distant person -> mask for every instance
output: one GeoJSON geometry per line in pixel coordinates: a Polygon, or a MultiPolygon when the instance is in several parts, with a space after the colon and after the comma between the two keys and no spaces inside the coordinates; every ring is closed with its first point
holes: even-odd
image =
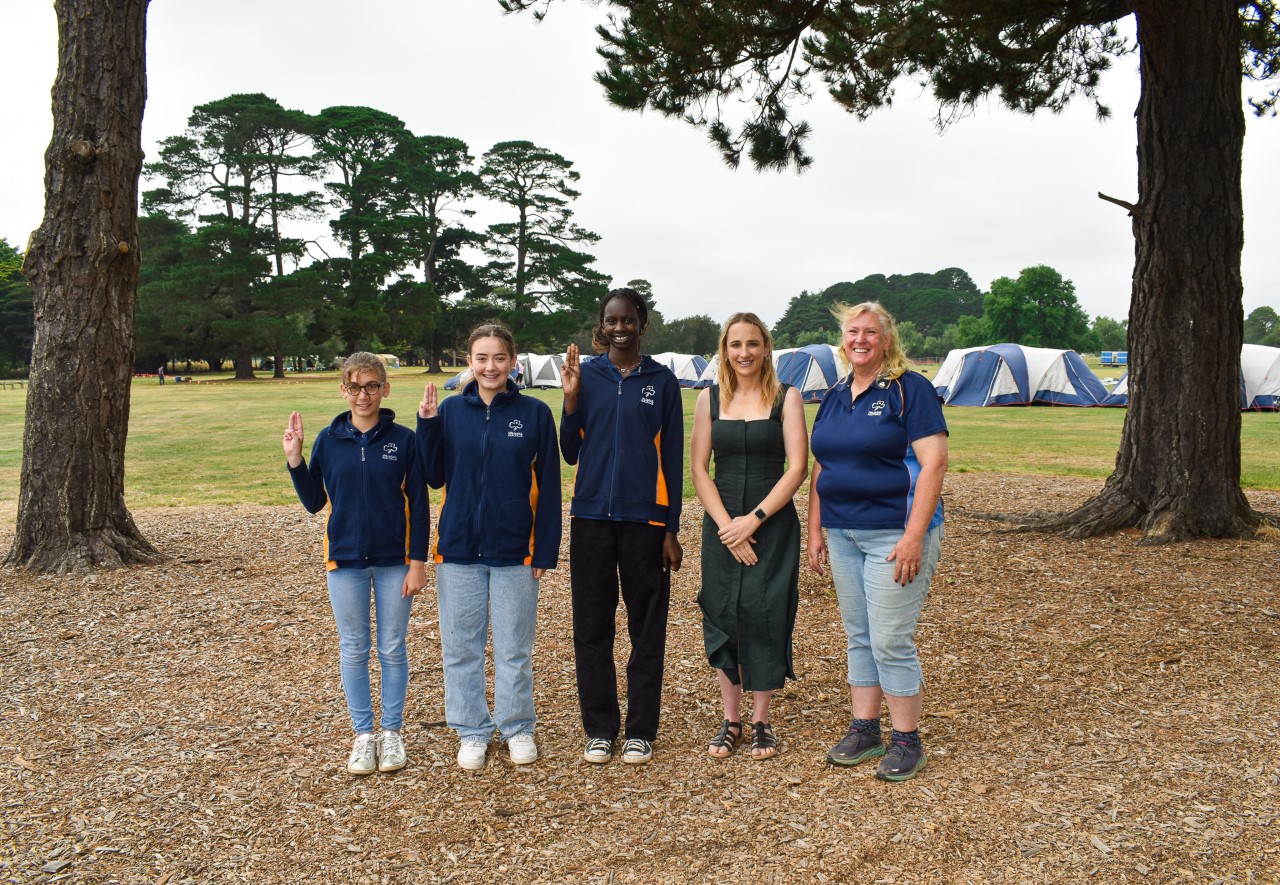
{"type": "Polygon", "coordinates": [[[157,370],[158,383],[161,385],[164,385],[166,380],[165,373],[165,366],[162,364],[157,370]]]}
{"type": "Polygon", "coordinates": [[[844,353],[853,371],[825,394],[814,422],[811,442],[814,459],[808,511],[808,561],[819,575],[829,561],[846,636],[852,720],[845,737],[826,754],[830,763],[850,766],[882,755],[875,777],[890,781],[908,780],[925,767],[927,759],[918,731],[924,683],[915,642],[915,629],[941,552],[943,511],[941,493],[948,462],[947,429],[938,395],[929,380],[910,369],[892,316],[878,303],[867,302],[850,307],[836,304],[844,353]],[[880,718],[882,698],[889,708],[892,729],[887,752],[882,741],[880,718]]]}
{"type": "Polygon", "coordinates": [[[751,757],[762,760],[776,755],[779,746],[769,716],[772,693],[794,677],[792,639],[799,599],[800,524],[792,498],[807,475],[808,434],[800,391],[779,382],[772,361],[772,339],[764,323],[754,313],[735,313],[726,320],[719,341],[717,383],[698,394],[690,452],[692,480],[705,510],[702,532],[702,585],[697,599],[703,614],[703,636],[708,661],[717,672],[724,713],[723,725],[707,747],[711,757],[728,757],[744,735],[740,711],[743,691],[751,691],[751,757]],[[709,470],[714,457],[714,478],[709,470]]]}
{"type": "Polygon", "coordinates": [[[405,646],[412,599],[426,584],[425,561],[428,553],[429,501],[416,456],[414,432],[393,422],[396,414],[380,405],[390,391],[385,365],[372,353],[358,352],[347,358],[342,370],[341,393],[351,407],[316,436],[309,465],[302,458],[303,432],[301,414],[293,411],[282,444],[295,490],[306,509],[313,514],[330,505],[325,527],[326,575],[330,602],[338,630],[341,679],[355,738],[346,769],[355,776],[394,771],[406,766],[407,756],[401,733],[409,670],[405,646]],[[381,730],[375,735],[370,683],[371,599],[376,618],[381,690],[381,730]]]}
{"type": "Polygon", "coordinates": [[[434,552],[447,722],[460,736],[457,764],[464,769],[482,769],[496,728],[505,740],[511,762],[520,766],[537,760],[532,662],[540,579],[557,564],[562,530],[560,462],[553,415],[545,402],[522,394],[509,373],[517,352],[512,334],[502,325],[485,324],[470,333],[467,362],[473,378],[457,395],[438,402],[435,384],[427,384],[418,410],[417,441],[425,481],[433,488],[444,488],[434,552]],[[492,629],[494,680],[492,712],[486,698],[486,640],[492,629]]]}
{"type": "Polygon", "coordinates": [[[651,760],[659,723],[670,591],[670,571],[679,569],[684,554],[677,538],[683,491],[683,406],[678,383],[672,371],[640,353],[640,340],[647,327],[648,307],[634,288],[610,290],[602,299],[591,343],[603,356],[580,364],[578,346],[570,344],[562,370],[563,398],[560,443],[565,462],[576,466],[570,528],[570,569],[576,678],[586,742],[583,759],[596,765],[610,762],[621,729],[625,737],[620,758],[627,764],[642,764],[651,760]],[[619,590],[625,605],[631,652],[627,665],[627,712],[624,727],[620,711],[614,651],[619,590]]]}

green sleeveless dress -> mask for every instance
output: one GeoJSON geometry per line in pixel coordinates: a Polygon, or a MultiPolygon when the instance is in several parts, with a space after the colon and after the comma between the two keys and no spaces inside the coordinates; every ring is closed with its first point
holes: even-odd
{"type": "MultiPolygon", "coordinates": [[[[714,520],[704,515],[701,558],[702,584],[698,599],[703,615],[704,644],[709,663],[737,683],[740,666],[744,691],[781,689],[787,678],[795,679],[792,660],[792,636],[797,614],[801,535],[798,515],[791,501],[765,521],[755,534],[757,563],[749,567],[738,563],[720,540],[714,520]]],[[[722,502],[732,518],[754,511],[785,472],[785,449],[782,425],[782,407],[788,387],[784,385],[768,418],[748,421],[720,419],[719,386],[710,387],[712,430],[713,477],[722,502]]]]}

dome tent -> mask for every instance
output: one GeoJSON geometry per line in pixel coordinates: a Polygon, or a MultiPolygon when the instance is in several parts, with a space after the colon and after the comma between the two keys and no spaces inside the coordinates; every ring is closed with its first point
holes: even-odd
{"type": "MultiPolygon", "coordinates": [[[[1249,344],[1243,344],[1241,354],[1240,384],[1241,410],[1275,411],[1280,410],[1280,348],[1249,344]]],[[[1128,407],[1128,372],[1101,405],[1128,407]]]]}
{"type": "Polygon", "coordinates": [[[708,386],[701,383],[701,379],[707,368],[707,362],[701,355],[685,354],[670,352],[653,354],[651,358],[670,369],[675,375],[681,387],[695,387],[708,386]]]}
{"type": "Polygon", "coordinates": [[[775,369],[780,382],[798,388],[805,403],[819,402],[825,393],[841,379],[844,370],[843,359],[839,349],[833,345],[817,344],[794,349],[774,352],[775,369]]]}
{"type": "Polygon", "coordinates": [[[949,370],[945,377],[941,368],[933,382],[945,404],[958,406],[983,406],[1049,404],[1053,405],[1092,406],[1100,404],[1108,395],[1106,389],[1077,353],[1070,350],[1027,347],[1009,342],[970,350],[960,355],[951,369],[952,355],[948,356],[942,367],[949,370]]]}

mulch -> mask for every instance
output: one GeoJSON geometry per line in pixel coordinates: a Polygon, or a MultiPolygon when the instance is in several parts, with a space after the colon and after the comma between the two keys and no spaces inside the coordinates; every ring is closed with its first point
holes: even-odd
{"type": "MultiPolygon", "coordinates": [[[[823,755],[843,734],[849,716],[842,631],[830,584],[804,569],[796,637],[797,680],[776,694],[773,719],[782,751],[770,761],[753,761],[741,747],[726,761],[705,754],[721,719],[715,677],[703,657],[697,604],[699,506],[689,503],[681,533],[687,557],[672,594],[662,732],[651,764],[591,766],[581,761],[566,568],[544,578],[535,662],[541,760],[517,769],[497,750],[482,771],[455,766],[456,739],[444,726],[437,622],[431,594],[418,598],[410,630],[409,767],[395,774],[353,779],[342,770],[350,740],[320,559],[321,520],[299,509],[252,506],[143,510],[134,514],[144,534],[172,558],[159,565],[69,578],[0,571],[0,880],[8,882],[148,883],[669,882],[1130,882],[1260,883],[1280,881],[1280,536],[1138,547],[1132,532],[1086,541],[1007,531],[979,514],[1073,506],[1098,490],[1097,480],[960,472],[947,477],[948,538],[918,636],[928,684],[922,729],[929,767],[906,784],[879,783],[868,765],[836,770],[823,755]]],[[[1280,514],[1280,493],[1249,493],[1254,507],[1280,514]]]]}

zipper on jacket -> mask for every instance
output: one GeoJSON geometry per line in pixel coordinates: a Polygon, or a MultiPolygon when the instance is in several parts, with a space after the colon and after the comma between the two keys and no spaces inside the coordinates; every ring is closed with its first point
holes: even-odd
{"type": "MultiPolygon", "coordinates": [[[[485,405],[485,413],[480,452],[480,471],[478,489],[482,492],[486,485],[487,473],[487,452],[491,418],[491,403],[485,405]]],[[[477,559],[483,559],[485,554],[482,528],[484,521],[482,507],[477,507],[473,516],[472,525],[472,533],[476,539],[478,548],[477,559]]]]}
{"type": "Polygon", "coordinates": [[[617,454],[620,450],[619,444],[620,438],[620,433],[623,386],[625,379],[619,378],[617,385],[617,394],[618,398],[615,402],[615,428],[611,478],[607,510],[607,516],[613,518],[613,507],[616,489],[616,481],[618,469],[618,459],[617,454]]]}

